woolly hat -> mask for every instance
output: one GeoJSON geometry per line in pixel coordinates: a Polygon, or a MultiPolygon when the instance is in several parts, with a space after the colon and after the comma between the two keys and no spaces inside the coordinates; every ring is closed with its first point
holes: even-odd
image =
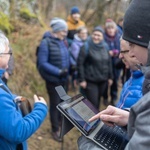
{"type": "Polygon", "coordinates": [[[53,32],[58,32],[61,31],[69,29],[68,28],[66,21],[60,18],[56,18],[58,17],[54,18],[50,21],[50,27],[52,28],[53,32]]]}
{"type": "Polygon", "coordinates": [[[117,25],[116,24],[113,20],[109,18],[109,19],[106,20],[105,24],[105,28],[113,27],[117,29],[117,25]]]}
{"type": "Polygon", "coordinates": [[[103,34],[104,34],[104,30],[99,26],[95,27],[93,30],[93,32],[96,31],[98,31],[102,33],[103,34]]]}
{"type": "Polygon", "coordinates": [[[73,14],[80,13],[80,11],[78,7],[77,6],[73,6],[75,7],[72,7],[70,11],[71,15],[73,14]]]}
{"type": "Polygon", "coordinates": [[[128,9],[127,10],[125,14],[123,26],[123,39],[124,39],[130,42],[144,47],[148,47],[148,44],[150,40],[150,15],[149,11],[150,5],[150,0],[132,0],[128,9]]]}

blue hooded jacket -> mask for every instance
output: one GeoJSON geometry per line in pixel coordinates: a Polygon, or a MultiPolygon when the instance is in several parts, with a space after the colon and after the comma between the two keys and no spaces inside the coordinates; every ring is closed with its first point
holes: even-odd
{"type": "Polygon", "coordinates": [[[143,96],[142,93],[142,85],[144,80],[144,76],[142,72],[140,71],[133,71],[131,72],[131,76],[128,80],[124,85],[122,91],[120,95],[120,99],[117,105],[117,107],[121,108],[122,109],[129,108],[133,105],[143,96]]]}
{"type": "MultiPolygon", "coordinates": [[[[22,144],[23,146],[23,150],[27,150],[27,144],[26,140],[38,129],[45,118],[47,113],[47,106],[41,103],[35,103],[32,112],[30,113],[24,117],[23,118],[21,112],[18,107],[14,101],[16,95],[12,94],[11,92],[1,79],[0,80],[0,150],[16,150],[16,148],[18,144],[22,144]],[[6,90],[5,90],[1,87],[3,86],[6,90]]],[[[0,69],[0,76],[1,78],[5,70],[0,69]]]]}

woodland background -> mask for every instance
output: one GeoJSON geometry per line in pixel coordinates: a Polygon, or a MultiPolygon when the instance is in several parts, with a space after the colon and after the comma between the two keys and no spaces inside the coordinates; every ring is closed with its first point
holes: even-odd
{"type": "MultiPolygon", "coordinates": [[[[107,18],[111,18],[115,21],[117,21],[119,17],[123,17],[124,13],[129,5],[130,0],[0,0],[0,30],[6,33],[10,41],[15,61],[15,65],[13,73],[9,80],[8,85],[14,93],[24,96],[28,98],[32,101],[34,92],[35,94],[42,95],[48,102],[48,98],[44,82],[38,73],[36,66],[36,58],[35,51],[36,53],[36,48],[40,41],[44,32],[49,29],[49,23],[51,18],[56,17],[60,17],[66,20],[70,10],[71,6],[78,6],[81,12],[81,18],[86,24],[90,31],[95,25],[103,25],[106,19],[107,18]]],[[[63,148],[65,150],[77,150],[77,138],[81,135],[75,128],[64,137],[63,147],[61,143],[56,142],[51,138],[50,131],[50,127],[49,116],[47,116],[46,120],[39,130],[29,139],[29,150],[58,150],[63,148]]],[[[70,89],[69,94],[74,96],[75,92],[70,89]]],[[[104,109],[103,105],[100,109],[104,109]]]]}

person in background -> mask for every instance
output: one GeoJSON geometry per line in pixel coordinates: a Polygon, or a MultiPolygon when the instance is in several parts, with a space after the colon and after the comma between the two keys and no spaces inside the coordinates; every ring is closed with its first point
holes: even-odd
{"type": "Polygon", "coordinates": [[[138,60],[133,57],[132,58],[129,54],[130,47],[128,42],[122,39],[121,40],[121,48],[120,52],[119,57],[123,62],[124,63],[126,68],[130,69],[131,73],[131,77],[126,81],[123,87],[120,95],[120,99],[117,104],[116,106],[122,109],[129,108],[133,105],[143,96],[142,91],[142,85],[144,80],[144,76],[143,74],[136,65],[136,64],[141,63],[138,60]]]}
{"type": "MultiPolygon", "coordinates": [[[[150,22],[149,24],[150,16],[149,11],[150,1],[148,0],[143,0],[142,4],[140,0],[132,0],[125,14],[124,20],[123,31],[123,39],[124,39],[129,42],[128,43],[130,48],[128,54],[135,59],[139,61],[140,62],[135,65],[141,67],[137,67],[144,71],[145,79],[143,83],[143,89],[142,87],[143,95],[144,95],[136,104],[131,107],[130,112],[125,110],[120,109],[112,106],[108,106],[107,109],[104,110],[91,118],[89,121],[92,121],[99,118],[105,123],[108,125],[112,126],[115,124],[121,126],[125,126],[128,124],[127,129],[128,127],[128,135],[130,140],[125,148],[125,150],[133,150],[137,149],[142,150],[149,150],[150,144],[150,134],[149,130],[150,124],[150,111],[149,107],[150,101],[150,65],[150,42],[149,44],[150,38],[150,22]],[[143,67],[146,65],[148,67],[143,67]],[[135,27],[136,24],[136,29],[135,27]]],[[[89,143],[90,145],[90,150],[100,150],[101,148],[94,143],[89,141],[88,140],[88,144],[82,140],[81,142],[79,143],[83,145],[79,148],[79,150],[83,150],[84,149],[89,150],[87,147],[89,143]]]]}
{"type": "Polygon", "coordinates": [[[67,44],[66,42],[66,38],[68,29],[66,21],[60,18],[53,18],[50,22],[50,27],[52,28],[52,32],[50,33],[49,31],[45,33],[43,39],[40,44],[37,58],[38,66],[38,71],[45,81],[46,85],[46,87],[49,97],[49,110],[50,118],[52,133],[51,133],[54,140],[61,142],[60,135],[61,119],[61,115],[59,111],[58,111],[56,107],[61,101],[55,89],[56,86],[61,85],[63,86],[67,93],[68,87],[68,82],[70,63],[70,57],[67,44]]]}
{"type": "MultiPolygon", "coordinates": [[[[125,67],[124,63],[120,60],[119,59],[117,63],[116,61],[116,65],[115,65],[117,69],[122,69],[123,70],[121,78],[122,82],[123,85],[130,77],[131,76],[130,69],[125,67]]],[[[121,32],[122,32],[123,24],[123,19],[124,21],[123,17],[120,17],[118,20],[117,26],[120,31],[121,32]]]]}
{"type": "Polygon", "coordinates": [[[73,6],[70,11],[70,14],[67,19],[68,31],[67,39],[68,39],[69,46],[70,46],[74,38],[75,33],[76,33],[78,28],[86,25],[85,24],[80,18],[81,17],[80,15],[80,11],[78,7],[77,6],[73,6]]]}
{"type": "Polygon", "coordinates": [[[92,34],[82,47],[79,53],[77,67],[78,65],[78,79],[80,83],[79,83],[84,92],[86,97],[95,105],[95,107],[99,108],[100,104],[100,98],[103,94],[107,84],[108,82],[110,86],[112,83],[113,76],[112,72],[112,68],[111,59],[108,51],[108,47],[106,43],[104,42],[103,33],[104,33],[102,28],[99,26],[94,28],[92,34]]]}
{"type": "MultiPolygon", "coordinates": [[[[87,39],[88,35],[88,31],[86,27],[79,27],[77,30],[77,32],[74,36],[74,38],[70,48],[70,52],[72,57],[75,61],[76,62],[76,66],[75,66],[77,69],[77,61],[80,50],[80,49],[83,45],[84,43],[87,39]]],[[[71,71],[72,80],[73,88],[76,88],[77,86],[77,70],[75,71],[71,71]]]]}
{"type": "Polygon", "coordinates": [[[123,17],[122,17],[118,19],[117,27],[121,30],[122,33],[123,27],[123,19],[124,21],[123,17]]]}
{"type": "Polygon", "coordinates": [[[79,27],[77,30],[77,32],[74,36],[73,42],[72,43],[70,49],[72,55],[75,60],[76,61],[77,61],[80,50],[80,49],[83,45],[84,43],[87,39],[88,35],[88,31],[86,27],[79,27]]]}
{"type": "MultiPolygon", "coordinates": [[[[117,99],[118,91],[118,81],[120,74],[120,70],[115,67],[116,62],[118,59],[119,54],[120,50],[120,39],[122,34],[118,29],[116,23],[111,19],[107,19],[105,25],[105,31],[104,38],[109,47],[109,53],[112,59],[113,77],[114,75],[113,83],[110,89],[111,103],[112,105],[116,105],[114,104],[117,99]]],[[[106,102],[108,99],[108,87],[105,91],[104,98],[106,102]]]]}
{"type": "MultiPolygon", "coordinates": [[[[17,98],[21,98],[21,96],[14,95],[4,83],[0,78],[0,100],[1,98],[0,105],[0,150],[10,150],[8,149],[15,150],[27,150],[28,148],[26,140],[38,129],[44,120],[47,114],[47,106],[46,102],[43,97],[38,97],[34,94],[34,101],[35,101],[33,109],[30,113],[25,116],[24,117],[19,106],[15,101],[17,98]]],[[[5,35],[1,33],[0,34],[0,77],[4,76],[3,75],[3,74],[8,67],[8,62],[12,53],[10,50],[9,46],[9,41],[5,35]]]]}

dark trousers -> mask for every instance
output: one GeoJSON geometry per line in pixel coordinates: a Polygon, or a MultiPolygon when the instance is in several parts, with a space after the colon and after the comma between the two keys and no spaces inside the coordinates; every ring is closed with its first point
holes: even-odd
{"type": "Polygon", "coordinates": [[[56,107],[61,101],[61,100],[58,95],[55,89],[56,86],[62,85],[67,93],[68,87],[68,82],[66,81],[67,82],[60,83],[56,83],[46,82],[46,86],[49,97],[49,110],[50,118],[52,129],[53,133],[54,132],[58,131],[60,126],[61,126],[61,115],[59,111],[58,111],[56,107]]]}
{"type": "Polygon", "coordinates": [[[113,76],[114,74],[113,84],[111,86],[110,93],[111,97],[111,101],[112,103],[117,100],[118,94],[118,82],[121,70],[119,69],[113,68],[113,76]]]}
{"type": "Polygon", "coordinates": [[[100,97],[104,94],[104,90],[105,90],[107,85],[107,81],[101,82],[98,83],[94,82],[87,81],[87,88],[85,90],[85,94],[88,100],[90,100],[95,106],[96,107],[99,109],[100,103],[100,97]]]}

